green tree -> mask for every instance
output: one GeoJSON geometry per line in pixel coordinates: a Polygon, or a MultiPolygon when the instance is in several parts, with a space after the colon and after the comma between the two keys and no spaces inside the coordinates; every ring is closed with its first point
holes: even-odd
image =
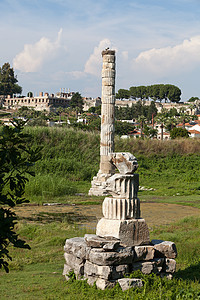
{"type": "Polygon", "coordinates": [[[152,138],[156,137],[158,132],[158,130],[153,128],[152,127],[147,125],[146,123],[144,126],[144,129],[143,130],[145,137],[152,138]]]}
{"type": "Polygon", "coordinates": [[[115,132],[116,134],[121,136],[122,135],[127,135],[127,134],[135,129],[135,128],[136,127],[131,124],[127,122],[116,121],[115,124],[115,132]]]}
{"type": "Polygon", "coordinates": [[[187,101],[189,102],[193,102],[200,99],[198,98],[200,97],[192,97],[187,101]]]}
{"type": "Polygon", "coordinates": [[[116,94],[116,98],[119,99],[129,99],[130,97],[130,91],[125,89],[119,89],[117,93],[116,94]]]}
{"type": "Polygon", "coordinates": [[[138,122],[140,123],[140,128],[141,138],[143,138],[143,131],[145,124],[147,120],[145,116],[144,115],[140,115],[138,118],[138,122]]]}
{"type": "Polygon", "coordinates": [[[184,128],[175,128],[177,127],[173,128],[170,132],[170,135],[171,139],[182,138],[188,138],[189,136],[189,135],[188,131],[184,128]]]}
{"type": "Polygon", "coordinates": [[[74,93],[70,101],[70,107],[75,111],[76,111],[77,114],[83,111],[83,99],[80,93],[79,92],[75,92],[77,93],[74,93]]]}
{"type": "Polygon", "coordinates": [[[63,107],[59,106],[61,107],[58,107],[57,111],[59,115],[59,121],[61,124],[61,120],[62,114],[64,111],[63,107]]]}
{"type": "Polygon", "coordinates": [[[15,231],[15,226],[17,222],[17,218],[15,212],[10,209],[16,206],[16,205],[30,202],[24,198],[25,189],[25,185],[28,180],[27,175],[35,176],[35,174],[30,168],[40,157],[39,149],[30,149],[28,142],[30,141],[31,137],[22,132],[23,128],[24,122],[15,119],[13,123],[14,127],[3,126],[1,129],[0,144],[0,268],[4,268],[7,273],[8,271],[8,260],[12,259],[9,253],[8,247],[11,243],[14,247],[30,249],[30,246],[26,244],[26,242],[20,239],[18,235],[15,231]]]}
{"type": "Polygon", "coordinates": [[[181,107],[180,110],[179,116],[179,120],[182,124],[183,130],[185,127],[185,123],[189,121],[191,117],[186,113],[185,114],[186,109],[185,107],[181,107]]]}
{"type": "Polygon", "coordinates": [[[176,103],[180,101],[181,97],[181,91],[177,86],[171,85],[167,85],[169,86],[169,90],[168,97],[169,101],[173,102],[177,102],[176,103]]]}
{"type": "Polygon", "coordinates": [[[160,125],[161,131],[161,140],[163,140],[163,132],[165,125],[165,123],[167,119],[165,115],[160,113],[160,114],[157,115],[156,120],[160,125]]]}
{"type": "Polygon", "coordinates": [[[0,66],[0,95],[4,95],[5,96],[7,95],[20,94],[22,93],[22,87],[21,87],[16,83],[18,82],[17,78],[14,74],[14,72],[13,68],[11,68],[9,63],[5,63],[1,68],[0,66]]]}
{"type": "Polygon", "coordinates": [[[131,98],[136,99],[137,97],[137,87],[135,86],[133,86],[129,88],[131,98]]]}
{"type": "Polygon", "coordinates": [[[149,105],[148,108],[147,118],[150,122],[152,119],[152,115],[154,118],[157,114],[157,109],[155,103],[155,101],[151,101],[150,107],[149,105]]]}

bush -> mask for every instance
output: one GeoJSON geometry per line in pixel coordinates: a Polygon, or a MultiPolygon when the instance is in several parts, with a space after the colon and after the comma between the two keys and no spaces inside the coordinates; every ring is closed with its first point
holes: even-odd
{"type": "Polygon", "coordinates": [[[188,138],[189,136],[189,135],[188,131],[184,128],[175,128],[177,127],[173,128],[170,132],[170,135],[171,139],[182,138],[188,138]]]}
{"type": "Polygon", "coordinates": [[[29,201],[24,198],[25,189],[25,185],[28,180],[26,175],[34,176],[34,173],[28,169],[39,159],[39,149],[33,150],[28,147],[27,143],[30,139],[30,137],[22,132],[24,122],[16,120],[12,123],[14,127],[3,126],[1,133],[0,142],[0,217],[0,268],[4,268],[7,273],[9,271],[7,259],[11,259],[8,248],[10,242],[15,247],[30,249],[30,246],[26,244],[26,242],[20,239],[14,230],[16,223],[16,214],[10,209],[18,205],[29,201]]]}

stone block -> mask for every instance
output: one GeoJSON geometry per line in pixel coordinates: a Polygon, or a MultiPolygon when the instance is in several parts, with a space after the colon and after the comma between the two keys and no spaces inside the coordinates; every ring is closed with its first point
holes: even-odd
{"type": "Polygon", "coordinates": [[[141,279],[136,279],[124,278],[120,278],[122,279],[118,279],[118,282],[122,290],[123,291],[127,290],[131,288],[139,287],[143,287],[143,284],[141,279]]]}
{"type": "Polygon", "coordinates": [[[155,250],[153,246],[135,246],[134,248],[135,252],[134,261],[135,261],[152,260],[154,257],[155,250]]]}
{"type": "Polygon", "coordinates": [[[150,242],[153,244],[155,251],[156,249],[155,256],[158,257],[164,257],[171,258],[173,259],[177,257],[177,251],[175,243],[171,242],[171,241],[153,240],[150,242]]]}
{"type": "Polygon", "coordinates": [[[88,248],[84,238],[82,237],[74,237],[76,238],[67,239],[65,243],[64,250],[66,252],[70,254],[72,254],[77,257],[82,259],[86,259],[87,254],[89,250],[89,248],[88,248]]]}
{"type": "Polygon", "coordinates": [[[96,281],[97,281],[98,277],[90,276],[89,277],[86,273],[84,276],[85,279],[87,279],[87,283],[92,286],[96,281]]]}
{"type": "Polygon", "coordinates": [[[164,265],[163,266],[163,271],[167,273],[174,273],[176,270],[176,261],[173,259],[166,258],[165,261],[164,265]]]}
{"type": "Polygon", "coordinates": [[[98,223],[97,225],[96,232],[97,235],[102,237],[111,236],[116,238],[120,240],[124,245],[131,246],[142,245],[146,245],[150,244],[149,235],[149,231],[146,223],[144,219],[140,219],[120,220],[112,220],[104,218],[102,218],[98,223]]]}
{"type": "Polygon", "coordinates": [[[173,279],[173,275],[169,273],[160,273],[160,277],[163,278],[167,278],[168,280],[172,280],[173,279]]]}
{"type": "Polygon", "coordinates": [[[150,274],[155,272],[153,272],[155,269],[155,262],[153,261],[149,262],[137,262],[132,265],[132,270],[134,271],[139,270],[144,274],[150,274]]]}
{"type": "Polygon", "coordinates": [[[89,234],[85,234],[84,238],[86,243],[88,247],[97,248],[103,248],[109,250],[113,250],[117,249],[120,243],[118,239],[110,237],[106,238],[100,237],[96,235],[89,234]]]}
{"type": "Polygon", "coordinates": [[[126,247],[124,248],[120,248],[116,251],[118,252],[111,252],[113,251],[106,252],[102,249],[92,248],[89,254],[89,261],[95,264],[102,266],[107,266],[125,264],[131,264],[133,260],[134,253],[132,249],[130,247],[126,247]]]}
{"type": "Polygon", "coordinates": [[[112,279],[116,280],[117,279],[121,278],[130,273],[130,269],[129,265],[120,265],[116,266],[113,266],[112,273],[112,279]]]}
{"type": "Polygon", "coordinates": [[[164,258],[154,258],[155,265],[154,270],[155,273],[157,274],[161,272],[162,270],[163,272],[163,267],[165,260],[164,258]]]}
{"type": "Polygon", "coordinates": [[[107,288],[113,288],[116,284],[117,282],[113,280],[114,281],[110,281],[103,279],[99,278],[96,280],[96,284],[97,288],[102,289],[100,290],[105,290],[107,288]]]}
{"type": "Polygon", "coordinates": [[[64,264],[63,275],[65,276],[66,280],[69,280],[69,275],[68,277],[69,272],[72,272],[73,270],[71,267],[66,264],[64,264]]]}
{"type": "Polygon", "coordinates": [[[104,250],[109,251],[118,249],[118,248],[120,244],[120,242],[118,241],[113,242],[115,241],[111,242],[110,242],[104,245],[103,248],[104,250]]]}
{"type": "Polygon", "coordinates": [[[79,258],[78,258],[72,254],[66,253],[65,251],[64,256],[66,263],[67,266],[72,269],[77,276],[82,276],[84,273],[84,260],[79,258]]]}
{"type": "Polygon", "coordinates": [[[157,274],[161,272],[163,270],[164,258],[156,258],[156,259],[149,261],[142,261],[133,263],[132,268],[133,271],[139,270],[144,274],[149,274],[153,273],[157,274]]]}
{"type": "Polygon", "coordinates": [[[87,260],[84,266],[84,276],[88,277],[87,278],[92,276],[97,278],[99,277],[107,280],[111,278],[112,268],[111,266],[100,266],[96,264],[94,264],[88,261],[87,260]]]}

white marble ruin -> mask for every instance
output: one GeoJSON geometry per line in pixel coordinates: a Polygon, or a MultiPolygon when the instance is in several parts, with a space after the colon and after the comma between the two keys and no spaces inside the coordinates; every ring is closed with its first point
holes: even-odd
{"type": "Polygon", "coordinates": [[[111,50],[104,50],[102,53],[103,58],[102,81],[102,101],[101,124],[100,163],[100,169],[97,175],[93,179],[89,195],[106,195],[102,206],[103,218],[97,223],[96,235],[87,235],[83,238],[78,238],[67,239],[65,244],[64,251],[65,262],[63,274],[67,279],[69,272],[73,270],[77,278],[84,277],[90,285],[96,282],[97,287],[101,289],[112,287],[118,282],[123,290],[132,287],[142,287],[142,281],[139,279],[122,278],[126,275],[135,270],[139,270],[145,274],[149,274],[153,273],[170,278],[175,271],[176,264],[175,260],[177,253],[175,244],[171,242],[159,241],[155,240],[150,242],[149,235],[149,231],[145,220],[141,218],[140,209],[140,201],[137,195],[139,187],[139,175],[134,173],[138,167],[137,159],[129,152],[114,153],[114,117],[115,95],[115,51],[111,50]]]}

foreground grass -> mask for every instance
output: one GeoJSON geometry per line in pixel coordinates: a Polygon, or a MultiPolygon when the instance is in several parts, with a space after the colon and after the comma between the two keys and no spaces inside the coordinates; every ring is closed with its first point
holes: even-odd
{"type": "MultiPolygon", "coordinates": [[[[151,238],[171,240],[176,243],[178,251],[177,265],[178,269],[174,279],[170,281],[153,276],[144,276],[139,273],[133,275],[141,278],[145,284],[142,289],[130,290],[123,293],[118,285],[114,289],[103,291],[97,290],[95,286],[91,287],[84,281],[77,281],[71,280],[66,282],[62,275],[62,271],[64,262],[63,255],[63,246],[66,238],[70,238],[76,236],[82,236],[87,232],[81,227],[67,222],[64,218],[56,222],[51,222],[31,224],[21,220],[18,225],[18,231],[21,237],[25,238],[32,248],[31,250],[17,249],[11,248],[11,253],[13,260],[10,265],[10,273],[7,274],[2,271],[0,272],[1,288],[1,299],[103,299],[200,299],[200,222],[200,218],[186,218],[177,223],[154,230],[151,234],[151,238]]],[[[89,233],[93,232],[87,231],[89,233]]]]}

